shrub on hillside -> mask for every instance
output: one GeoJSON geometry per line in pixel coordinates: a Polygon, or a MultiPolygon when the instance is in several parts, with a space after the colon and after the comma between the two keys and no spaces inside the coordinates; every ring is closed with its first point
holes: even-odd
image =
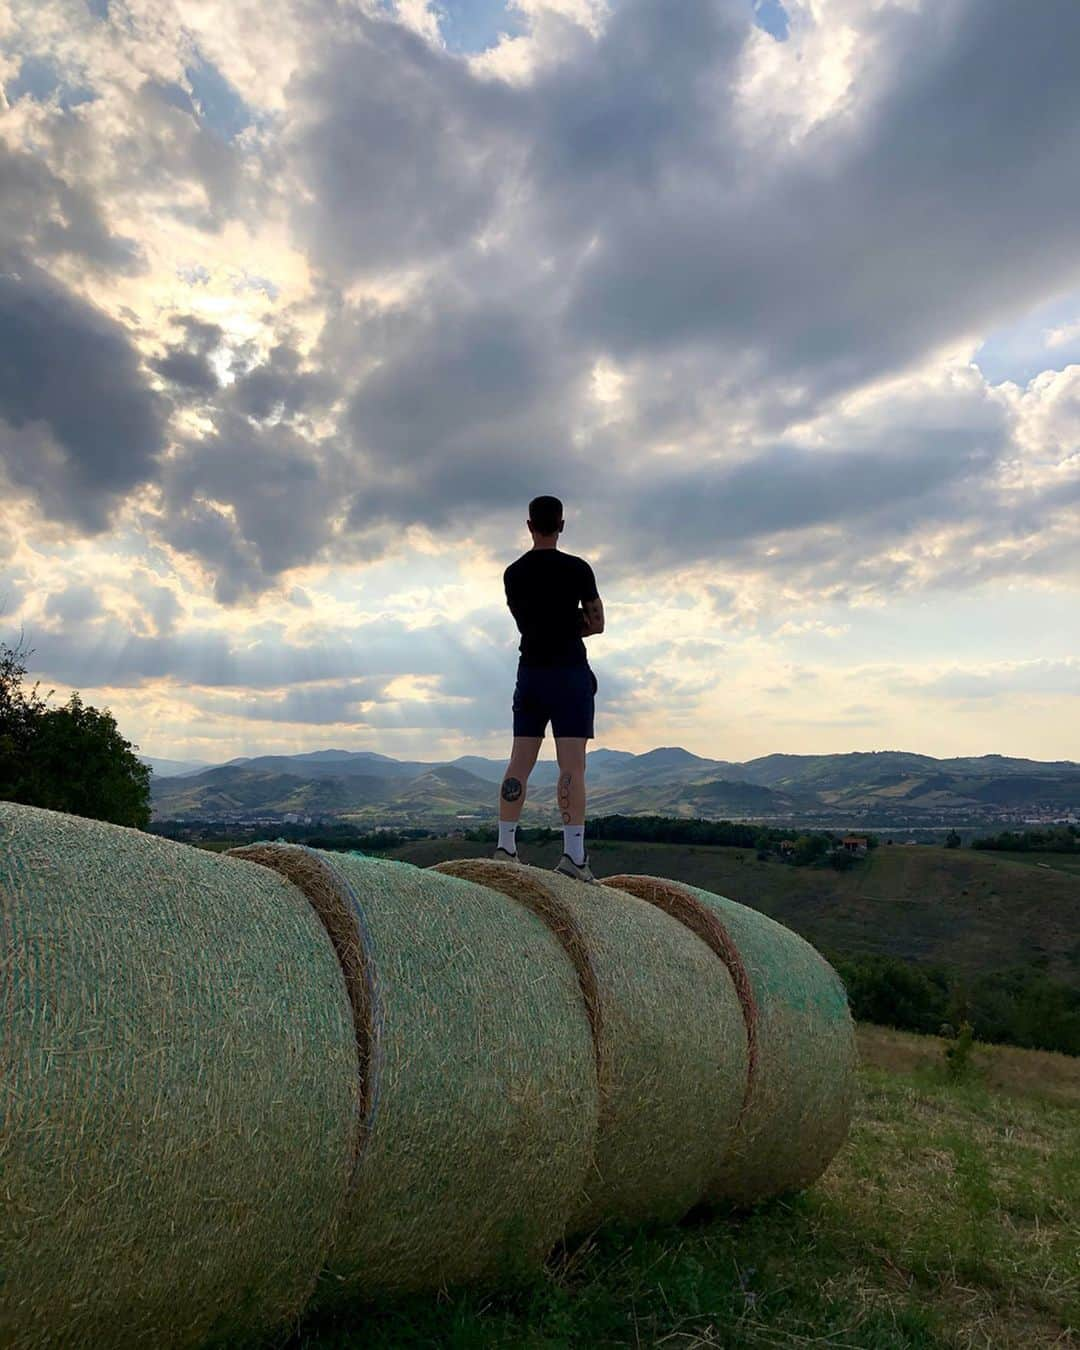
{"type": "Polygon", "coordinates": [[[970,1022],[963,1021],[955,1036],[949,1040],[944,1049],[945,1066],[947,1075],[956,1082],[969,1077],[974,1046],[974,1030],[970,1022]]]}

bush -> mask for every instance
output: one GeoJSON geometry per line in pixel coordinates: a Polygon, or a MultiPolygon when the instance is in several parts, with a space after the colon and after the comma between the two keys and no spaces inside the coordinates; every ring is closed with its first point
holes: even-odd
{"type": "Polygon", "coordinates": [[[830,958],[846,986],[854,1018],[924,1034],[939,1034],[946,1023],[952,1026],[972,1025],[972,1036],[980,1041],[1080,1055],[1080,991],[1050,979],[1036,966],[986,974],[970,979],[939,967],[919,967],[895,958],[881,955],[835,956],[830,958]]]}
{"type": "Polygon", "coordinates": [[[853,1015],[856,1019],[932,1035],[947,1018],[949,1007],[948,977],[945,972],[935,969],[923,970],[888,956],[868,955],[848,958],[838,957],[832,962],[846,986],[853,1015]]]}
{"type": "Polygon", "coordinates": [[[967,1079],[971,1070],[971,1062],[974,1045],[974,1030],[970,1022],[965,1021],[961,1024],[955,1037],[948,1042],[944,1049],[945,1066],[948,1077],[956,1081],[967,1079]]]}

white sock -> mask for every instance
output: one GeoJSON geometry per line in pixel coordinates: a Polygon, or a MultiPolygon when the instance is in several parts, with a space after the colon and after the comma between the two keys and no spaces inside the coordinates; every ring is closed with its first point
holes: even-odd
{"type": "Polygon", "coordinates": [[[516,831],[518,822],[507,822],[500,820],[498,826],[499,832],[498,847],[512,854],[516,854],[516,831]]]}
{"type": "Polygon", "coordinates": [[[563,827],[564,843],[564,851],[576,865],[581,866],[585,860],[584,825],[570,825],[563,827]]]}

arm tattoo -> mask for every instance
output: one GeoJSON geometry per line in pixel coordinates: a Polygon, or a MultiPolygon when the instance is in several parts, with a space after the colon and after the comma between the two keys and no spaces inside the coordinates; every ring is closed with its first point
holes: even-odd
{"type": "Polygon", "coordinates": [[[501,795],[504,801],[511,802],[515,802],[522,796],[522,786],[521,781],[513,777],[508,777],[502,782],[501,795]]]}

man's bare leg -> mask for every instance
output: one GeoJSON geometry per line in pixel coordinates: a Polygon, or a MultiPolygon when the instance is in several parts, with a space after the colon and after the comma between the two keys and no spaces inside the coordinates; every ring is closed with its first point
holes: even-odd
{"type": "Polygon", "coordinates": [[[556,738],[556,752],[559,768],[557,799],[564,830],[564,851],[575,866],[580,867],[585,863],[584,828],[586,812],[586,738],[556,738]]]}
{"type": "Polygon", "coordinates": [[[511,756],[500,787],[499,804],[499,849],[511,855],[516,854],[516,827],[524,805],[529,777],[538,757],[542,742],[542,737],[514,737],[511,756]]]}

